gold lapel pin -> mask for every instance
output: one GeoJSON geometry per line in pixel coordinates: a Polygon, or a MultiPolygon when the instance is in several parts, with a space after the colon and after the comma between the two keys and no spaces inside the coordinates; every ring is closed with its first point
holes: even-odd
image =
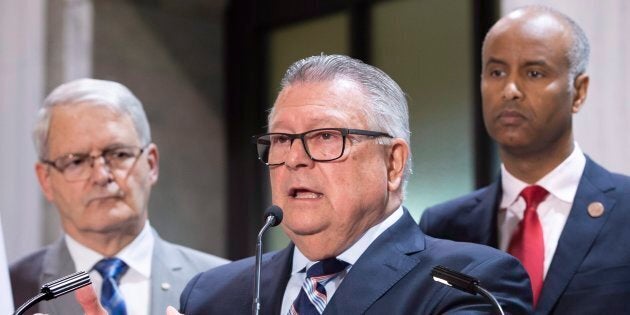
{"type": "Polygon", "coordinates": [[[605,210],[604,205],[600,202],[593,202],[588,205],[588,206],[587,210],[589,215],[594,218],[598,218],[598,217],[602,216],[605,210]]]}

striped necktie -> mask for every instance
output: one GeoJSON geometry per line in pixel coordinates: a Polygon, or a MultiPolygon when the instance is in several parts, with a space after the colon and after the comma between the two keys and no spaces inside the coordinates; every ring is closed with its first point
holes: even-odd
{"type": "Polygon", "coordinates": [[[101,303],[110,315],[127,315],[126,306],[118,285],[123,274],[128,270],[128,266],[123,261],[118,258],[106,258],[99,261],[94,267],[95,270],[99,272],[103,279],[101,294],[101,303]]]}
{"type": "Polygon", "coordinates": [[[341,272],[346,269],[349,264],[335,258],[331,258],[317,262],[307,270],[307,274],[299,294],[289,311],[289,315],[317,315],[322,314],[328,301],[326,292],[325,285],[332,280],[341,272]]]}

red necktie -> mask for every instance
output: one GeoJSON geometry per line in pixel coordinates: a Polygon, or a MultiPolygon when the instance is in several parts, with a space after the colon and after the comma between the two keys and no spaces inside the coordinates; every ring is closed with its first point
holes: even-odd
{"type": "Polygon", "coordinates": [[[546,197],[549,193],[542,186],[528,186],[521,192],[521,196],[525,199],[526,207],[523,219],[520,223],[518,229],[512,237],[508,250],[509,253],[520,260],[530,277],[533,295],[533,305],[536,306],[543,284],[544,262],[544,243],[542,227],[537,212],[537,207],[546,197]]]}

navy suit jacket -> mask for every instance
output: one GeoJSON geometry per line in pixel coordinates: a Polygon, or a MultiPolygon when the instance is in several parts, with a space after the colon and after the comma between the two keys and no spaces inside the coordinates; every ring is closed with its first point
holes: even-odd
{"type": "MultiPolygon", "coordinates": [[[[433,281],[430,272],[435,265],[442,265],[469,274],[480,279],[484,287],[494,293],[507,312],[514,314],[529,314],[531,310],[531,293],[529,280],[525,271],[515,258],[490,247],[435,239],[424,235],[406,210],[404,216],[375,240],[352,267],[325,308],[324,314],[439,314],[446,313],[489,314],[493,311],[483,298],[465,293],[433,281]]],[[[250,314],[253,297],[254,275],[254,258],[247,258],[203,273],[192,279],[182,294],[180,302],[182,312],[188,315],[205,314],[250,314]]],[[[284,292],[291,273],[293,244],[283,250],[265,254],[262,261],[261,298],[261,314],[280,314],[284,292]]]]}
{"type": "MultiPolygon", "coordinates": [[[[611,173],[588,158],[586,163],[567,222],[561,234],[557,247],[542,288],[541,296],[535,311],[536,314],[618,314],[630,312],[630,238],[630,178],[622,175],[611,173]],[[587,210],[589,205],[594,202],[601,202],[605,209],[603,215],[591,218],[587,210]]],[[[435,237],[477,243],[497,247],[497,214],[502,194],[500,180],[491,185],[460,198],[429,208],[423,213],[420,223],[421,229],[427,234],[435,237]]]]}

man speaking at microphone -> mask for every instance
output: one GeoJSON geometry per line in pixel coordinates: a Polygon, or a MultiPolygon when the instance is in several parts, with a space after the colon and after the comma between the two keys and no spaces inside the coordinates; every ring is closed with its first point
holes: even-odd
{"type": "MultiPolygon", "coordinates": [[[[527,274],[515,258],[489,247],[435,239],[425,236],[402,204],[405,184],[411,172],[407,101],[399,86],[381,70],[345,56],[321,55],[298,61],[289,68],[281,83],[282,88],[269,115],[269,133],[255,137],[260,160],[269,167],[273,203],[284,210],[281,226],[292,242],[286,249],[262,256],[261,314],[440,314],[448,312],[491,313],[493,308],[479,296],[473,296],[434,282],[429,274],[434,266],[443,265],[480,279],[485,288],[493,292],[507,313],[526,314],[530,312],[531,294],[527,274]]],[[[251,314],[254,285],[254,258],[248,258],[205,272],[192,279],[180,297],[181,312],[188,314],[251,314]]]]}

